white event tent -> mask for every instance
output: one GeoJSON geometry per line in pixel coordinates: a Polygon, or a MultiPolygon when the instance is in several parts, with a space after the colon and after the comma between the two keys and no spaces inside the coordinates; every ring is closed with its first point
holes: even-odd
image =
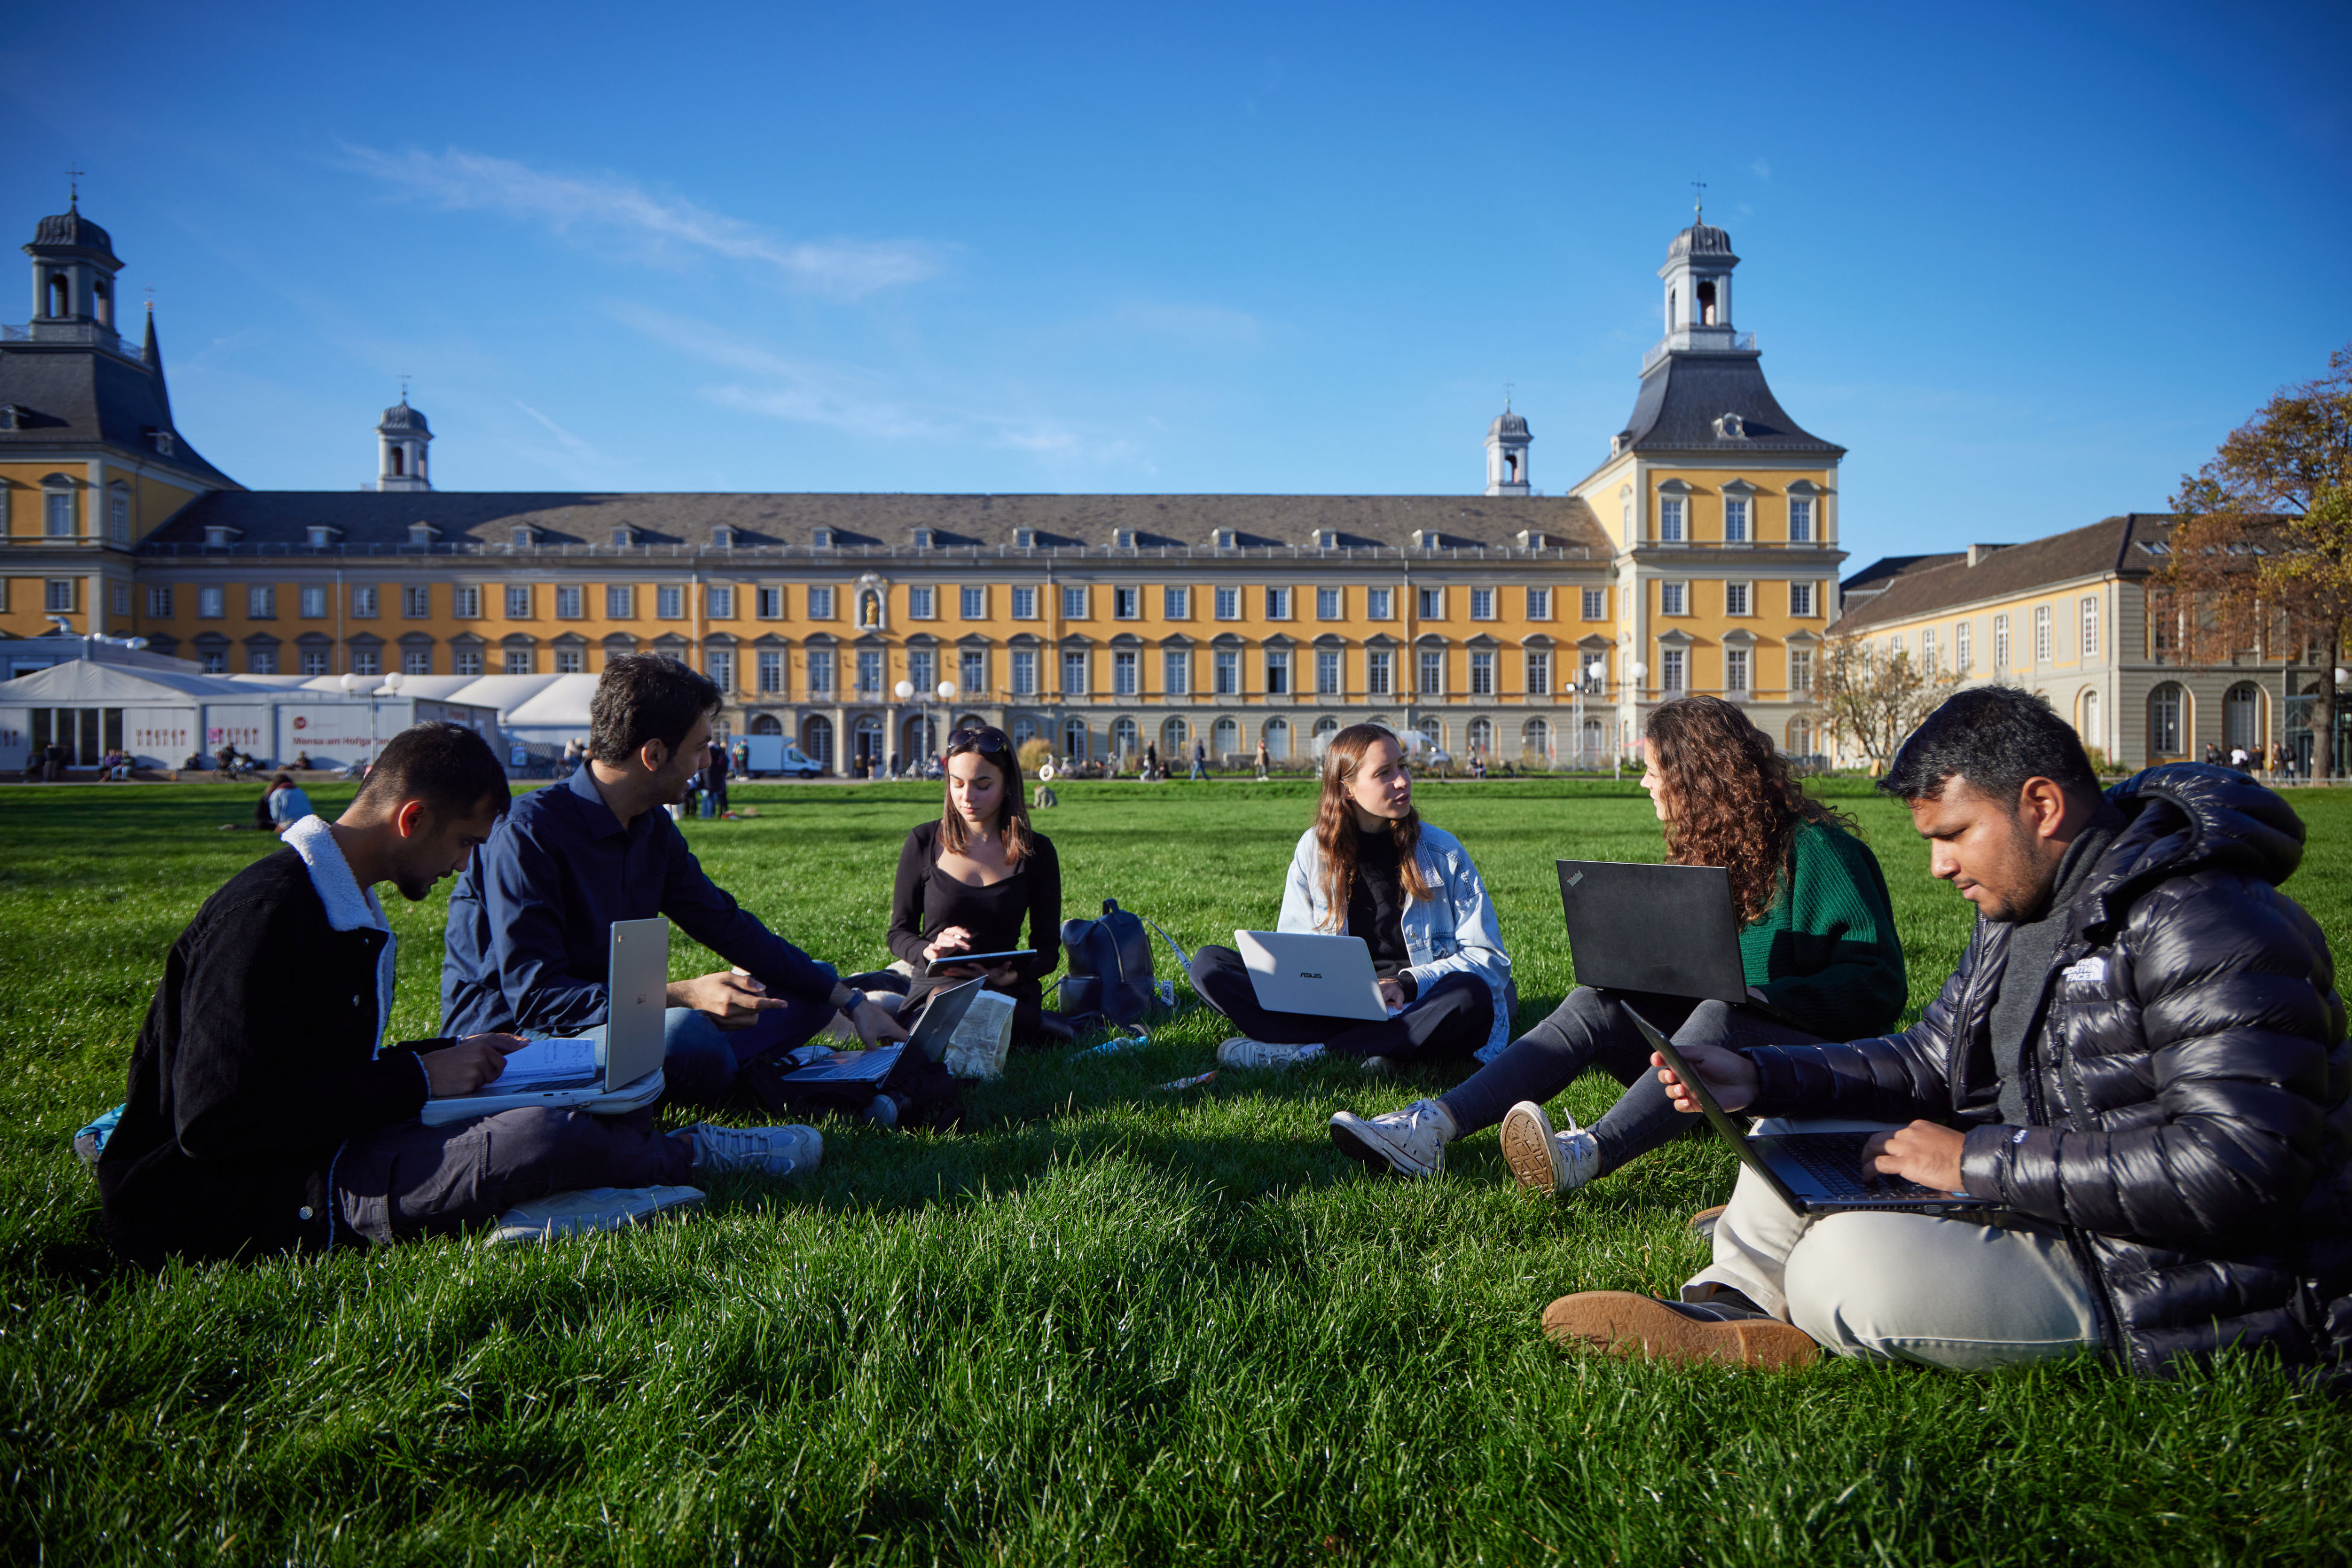
{"type": "Polygon", "coordinates": [[[0,770],[23,769],[37,747],[60,743],[74,766],[92,766],[107,750],[127,751],[141,768],[173,768],[226,745],[281,765],[306,752],[316,766],[337,767],[372,758],[380,742],[417,721],[446,721],[466,725],[499,743],[497,709],[411,689],[401,678],[362,679],[348,692],[337,678],[317,680],[203,675],[184,660],[178,669],[78,658],[0,683],[0,770]]]}

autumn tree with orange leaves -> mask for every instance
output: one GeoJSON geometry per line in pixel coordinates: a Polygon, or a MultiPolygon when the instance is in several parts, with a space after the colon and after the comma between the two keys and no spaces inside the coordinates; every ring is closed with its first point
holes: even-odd
{"type": "Polygon", "coordinates": [[[2352,630],[2352,344],[2331,354],[2326,376],[2281,390],[2249,422],[2231,434],[2202,469],[2185,477],[2170,505],[2177,515],[2166,568],[2152,580],[2151,622],[2170,633],[2183,662],[2220,663],[2234,654],[2284,651],[2310,657],[2318,675],[2311,724],[2315,736],[2313,776],[2330,777],[2337,692],[2335,676],[2352,630]]]}

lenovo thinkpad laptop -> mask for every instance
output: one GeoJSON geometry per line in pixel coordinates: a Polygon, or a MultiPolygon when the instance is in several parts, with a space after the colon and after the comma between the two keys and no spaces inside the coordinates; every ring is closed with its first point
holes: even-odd
{"type": "Polygon", "coordinates": [[[1668,1064],[1699,1106],[1703,1115],[1727,1141],[1739,1159],[1795,1210],[1808,1214],[1860,1210],[1941,1211],[1997,1207],[1991,1201],[1929,1188],[1903,1178],[1866,1172],[1861,1152],[1871,1133],[1856,1131],[1756,1135],[1748,1131],[1718,1105],[1706,1083],[1664,1036],[1630,1007],[1626,1009],[1651,1047],[1668,1064]]]}

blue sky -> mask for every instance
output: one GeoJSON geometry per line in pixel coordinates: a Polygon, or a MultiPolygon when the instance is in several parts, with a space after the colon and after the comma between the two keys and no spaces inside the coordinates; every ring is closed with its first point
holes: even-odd
{"type": "Polygon", "coordinates": [[[373,422],[410,373],[442,489],[1468,492],[1482,483],[1481,438],[1508,384],[1533,428],[1537,487],[1562,490],[1605,455],[1658,331],[1657,269],[1698,179],[1743,260],[1734,303],[1785,406],[1810,429],[1845,445],[1844,541],[1854,556],[2020,538],[2152,508],[2278,384],[2314,374],[2352,335],[2352,291],[2341,284],[2352,159],[2352,11],[2339,5],[1902,7],[1083,6],[339,8],[250,4],[233,7],[92,5],[0,44],[6,219],[27,237],[79,163],[85,209],[115,237],[127,302],[153,289],[180,426],[216,464],[253,488],[351,489],[373,474],[373,422]]]}

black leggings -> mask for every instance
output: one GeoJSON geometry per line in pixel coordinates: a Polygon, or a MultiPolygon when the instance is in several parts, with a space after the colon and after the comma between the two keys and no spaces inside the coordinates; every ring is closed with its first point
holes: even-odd
{"type": "Polygon", "coordinates": [[[1682,1047],[1696,1044],[1739,1050],[1767,1045],[1816,1044],[1820,1039],[1750,1007],[1636,993],[1609,993],[1579,986],[1548,1018],[1511,1044],[1490,1063],[1441,1098],[1462,1137],[1496,1123],[1520,1100],[1547,1101],[1569,1087],[1589,1067],[1599,1067],[1627,1089],[1592,1131],[1600,1146],[1602,1171],[1613,1170],[1700,1124],[1700,1118],[1675,1111],[1650,1061],[1651,1048],[1625,1009],[1629,1003],[1653,1026],[1682,1047]]]}
{"type": "Polygon", "coordinates": [[[1211,945],[1196,950],[1189,972],[1194,989],[1249,1037],[1272,1044],[1320,1044],[1332,1053],[1360,1058],[1380,1056],[1402,1062],[1466,1056],[1486,1042],[1495,1020],[1492,994],[1485,982],[1470,974],[1447,973],[1423,989],[1399,1016],[1377,1022],[1268,1011],[1259,1005],[1242,957],[1231,948],[1211,945]]]}

